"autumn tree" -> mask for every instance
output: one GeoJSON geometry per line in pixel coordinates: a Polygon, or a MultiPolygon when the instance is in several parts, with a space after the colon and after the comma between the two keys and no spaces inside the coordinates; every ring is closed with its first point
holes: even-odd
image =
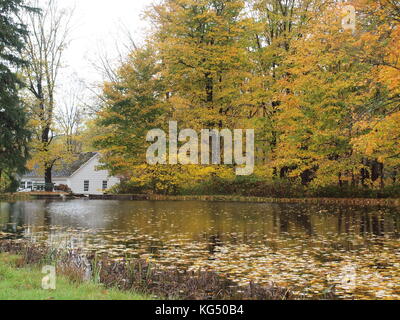
{"type": "Polygon", "coordinates": [[[380,95],[369,104],[368,112],[364,115],[363,120],[360,124],[360,128],[364,130],[365,134],[353,140],[354,148],[364,154],[369,166],[367,176],[374,181],[380,176],[380,187],[384,185],[385,178],[389,178],[395,184],[400,167],[400,157],[398,139],[400,135],[398,123],[400,115],[400,14],[400,4],[396,1],[386,0],[378,1],[361,0],[355,1],[360,17],[359,22],[364,31],[360,38],[360,42],[363,46],[363,51],[356,57],[372,67],[371,72],[377,81],[381,84],[380,95]]]}
{"type": "Polygon", "coordinates": [[[331,0],[233,0],[229,1],[189,0],[165,0],[152,6],[147,13],[153,28],[148,40],[152,50],[135,49],[130,57],[116,72],[108,68],[110,79],[104,86],[103,98],[104,103],[96,121],[98,133],[97,145],[105,154],[105,165],[115,172],[123,172],[138,185],[150,187],[159,192],[174,192],[183,185],[201,183],[215,177],[233,181],[232,169],[213,166],[192,166],[148,167],[143,159],[147,145],[144,138],[145,132],[152,128],[164,128],[170,119],[179,121],[179,127],[201,128],[252,128],[256,129],[257,147],[256,177],[273,182],[283,180],[317,188],[328,186],[345,186],[384,187],[388,177],[396,183],[400,163],[398,149],[399,91],[399,4],[394,0],[355,0],[349,2],[356,7],[357,19],[356,31],[348,30],[342,24],[344,16],[344,2],[331,0]]]}
{"type": "Polygon", "coordinates": [[[99,131],[94,142],[96,147],[102,151],[107,168],[114,174],[124,173],[128,175],[135,165],[145,163],[145,145],[147,132],[163,122],[161,117],[164,113],[163,104],[165,97],[165,91],[160,74],[160,65],[152,45],[148,44],[142,48],[138,48],[132,52],[124,64],[117,70],[114,81],[105,82],[103,90],[103,104],[96,120],[94,130],[99,131]]]}
{"type": "Polygon", "coordinates": [[[29,30],[27,37],[27,45],[21,56],[29,63],[24,70],[24,74],[29,92],[26,96],[25,99],[29,112],[30,124],[34,131],[32,147],[34,152],[32,162],[40,164],[44,172],[45,182],[49,189],[52,182],[52,171],[53,167],[59,159],[63,149],[62,144],[55,140],[57,136],[55,126],[56,91],[60,70],[62,66],[62,58],[68,43],[68,34],[72,11],[61,9],[58,6],[56,0],[49,0],[42,7],[37,0],[32,3],[43,10],[39,13],[35,13],[31,12],[21,17],[21,21],[25,21],[27,23],[29,30]]]}
{"type": "Polygon", "coordinates": [[[376,167],[373,163],[374,159],[368,159],[353,147],[353,142],[363,136],[372,118],[382,115],[384,104],[388,101],[387,88],[377,77],[373,64],[366,62],[363,57],[366,47],[376,45],[375,41],[365,42],[367,31],[360,23],[354,33],[341,29],[342,7],[333,1],[325,10],[316,14],[307,31],[307,36],[300,39],[294,44],[292,53],[288,61],[288,75],[281,84],[291,90],[282,93],[282,106],[279,116],[282,133],[279,138],[279,150],[277,154],[277,165],[289,168],[289,176],[300,177],[303,183],[314,182],[317,186],[337,184],[342,185],[345,181],[354,186],[368,178],[377,179],[379,175],[374,171],[376,167]]]}
{"type": "Polygon", "coordinates": [[[325,1],[311,0],[249,0],[248,5],[248,14],[252,20],[252,25],[248,58],[251,64],[250,76],[244,87],[241,105],[246,107],[248,118],[253,119],[257,132],[257,146],[260,151],[258,164],[263,166],[266,176],[280,177],[287,169],[286,167],[276,168],[271,168],[270,164],[274,159],[277,147],[277,140],[281,130],[278,126],[277,119],[281,103],[281,92],[291,90],[282,86],[281,80],[288,75],[288,67],[287,62],[291,55],[292,42],[302,37],[310,19],[315,12],[319,12],[325,5],[325,1]]]}
{"type": "Polygon", "coordinates": [[[162,64],[161,73],[165,80],[166,92],[173,118],[194,128],[215,128],[227,126],[234,127],[241,114],[240,99],[242,87],[248,74],[246,39],[249,22],[244,15],[244,0],[231,0],[227,1],[217,0],[201,0],[197,1],[185,0],[167,0],[153,6],[148,15],[155,28],[152,38],[158,49],[158,55],[162,64]]]}

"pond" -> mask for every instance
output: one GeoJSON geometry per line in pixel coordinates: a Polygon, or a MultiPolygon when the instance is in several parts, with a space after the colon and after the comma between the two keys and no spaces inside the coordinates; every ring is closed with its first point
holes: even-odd
{"type": "Polygon", "coordinates": [[[0,202],[0,238],[22,238],[37,242],[45,242],[51,245],[89,250],[108,254],[116,259],[134,257],[149,259],[166,268],[199,269],[212,270],[243,284],[252,281],[259,283],[273,282],[310,297],[332,288],[341,298],[371,299],[400,298],[400,210],[396,208],[379,207],[285,204],[185,201],[187,202],[71,200],[67,201],[48,201],[0,202]]]}

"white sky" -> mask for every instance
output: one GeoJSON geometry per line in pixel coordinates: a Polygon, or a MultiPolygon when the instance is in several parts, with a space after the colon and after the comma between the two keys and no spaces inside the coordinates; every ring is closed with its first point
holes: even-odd
{"type": "MultiPolygon", "coordinates": [[[[143,19],[142,15],[145,8],[151,4],[152,0],[58,0],[60,5],[68,7],[75,5],[74,19],[72,24],[73,30],[71,36],[71,43],[64,57],[64,63],[66,67],[63,74],[70,74],[75,73],[86,82],[90,83],[102,80],[100,75],[93,66],[93,62],[98,61],[98,55],[106,53],[109,58],[115,58],[118,54],[117,45],[123,47],[124,37],[123,28],[127,29],[132,34],[135,41],[139,43],[143,40],[147,24],[143,19]]],[[[62,81],[66,79],[59,79],[62,81]]]]}

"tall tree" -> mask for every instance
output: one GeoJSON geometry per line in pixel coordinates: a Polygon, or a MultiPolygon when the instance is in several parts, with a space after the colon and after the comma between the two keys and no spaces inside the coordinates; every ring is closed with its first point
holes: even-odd
{"type": "MultiPolygon", "coordinates": [[[[312,15],[324,6],[325,1],[315,0],[248,0],[248,15],[253,19],[253,24],[249,54],[249,59],[251,63],[251,76],[244,89],[243,103],[249,110],[248,116],[256,120],[257,135],[259,154],[259,163],[264,166],[267,175],[279,176],[278,168],[270,168],[271,161],[275,159],[277,147],[277,140],[281,130],[278,126],[277,119],[281,103],[281,91],[290,91],[290,88],[282,88],[281,80],[287,76],[288,70],[287,62],[291,54],[292,43],[302,37],[312,15]]],[[[280,171],[284,173],[287,169],[284,166],[280,171]]]]}
{"type": "Polygon", "coordinates": [[[17,67],[21,67],[25,62],[20,58],[20,53],[24,47],[24,38],[27,33],[25,26],[18,22],[17,15],[23,11],[32,10],[25,6],[23,0],[4,0],[0,2],[0,184],[3,176],[7,175],[9,179],[12,179],[15,173],[20,173],[24,171],[25,165],[28,155],[28,142],[30,134],[26,127],[27,122],[21,101],[19,100],[18,91],[22,84],[15,71],[17,67]]]}
{"type": "Polygon", "coordinates": [[[356,57],[371,66],[374,77],[381,83],[381,87],[379,99],[372,100],[368,107],[367,112],[364,116],[364,120],[361,124],[365,134],[353,140],[355,149],[363,153],[366,158],[370,159],[377,169],[371,168],[369,174],[374,180],[379,175],[381,179],[379,184],[383,187],[385,175],[395,183],[400,169],[400,159],[399,142],[400,132],[398,123],[400,118],[400,7],[399,1],[385,0],[376,1],[368,0],[359,0],[355,1],[360,17],[359,24],[365,31],[359,40],[363,45],[363,52],[356,57]],[[378,170],[378,174],[372,172],[378,170]]]}
{"type": "Polygon", "coordinates": [[[27,60],[28,64],[24,71],[28,85],[29,94],[26,100],[29,109],[30,123],[34,131],[34,138],[32,146],[34,153],[34,161],[41,164],[44,174],[45,181],[49,189],[52,182],[52,170],[57,161],[60,159],[60,143],[55,143],[56,133],[55,127],[56,89],[59,75],[62,64],[62,58],[69,41],[68,38],[72,11],[59,8],[56,0],[48,0],[43,6],[38,0],[34,0],[33,4],[42,9],[40,14],[34,13],[29,13],[22,17],[22,21],[26,21],[29,28],[29,33],[27,37],[27,46],[23,53],[23,58],[27,60]]]}
{"type": "Polygon", "coordinates": [[[342,30],[341,18],[342,6],[332,1],[324,10],[315,14],[314,18],[306,30],[307,37],[303,37],[294,43],[290,57],[287,59],[288,71],[282,85],[290,90],[282,92],[282,104],[279,115],[279,126],[282,132],[278,140],[277,165],[289,168],[288,174],[293,177],[301,177],[302,182],[306,184],[312,181],[319,186],[331,185],[337,182],[341,185],[347,180],[353,187],[359,183],[365,184],[365,179],[370,178],[374,181],[378,178],[381,165],[374,159],[369,158],[355,149],[353,143],[365,134],[373,118],[383,115],[385,105],[388,100],[387,87],[377,76],[377,71],[373,64],[365,61],[364,57],[366,50],[379,44],[375,35],[367,36],[372,21],[364,27],[360,22],[355,32],[342,30]]]}
{"type": "Polygon", "coordinates": [[[103,98],[104,102],[102,110],[98,114],[96,124],[100,129],[95,140],[95,144],[102,152],[107,163],[107,168],[114,173],[124,173],[128,175],[134,165],[145,163],[145,145],[147,132],[155,127],[162,126],[163,104],[165,100],[165,91],[160,76],[160,64],[157,59],[153,46],[149,45],[135,49],[130,55],[127,60],[118,70],[115,74],[114,81],[106,82],[103,89],[103,98]]]}
{"type": "Polygon", "coordinates": [[[250,25],[244,14],[245,4],[244,0],[201,0],[197,1],[187,0],[165,0],[159,5],[154,5],[148,14],[152,22],[156,27],[154,34],[154,40],[158,49],[159,58],[162,63],[162,76],[166,80],[167,94],[174,118],[194,128],[212,127],[237,126],[235,119],[239,119],[238,115],[243,111],[239,105],[242,87],[248,75],[246,41],[247,29],[250,25]]]}

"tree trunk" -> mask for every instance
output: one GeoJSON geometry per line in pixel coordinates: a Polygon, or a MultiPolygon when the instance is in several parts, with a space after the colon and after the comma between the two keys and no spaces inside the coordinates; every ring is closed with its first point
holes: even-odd
{"type": "Polygon", "coordinates": [[[354,170],[351,170],[351,186],[354,187],[356,186],[356,182],[355,177],[354,170]]]}
{"type": "Polygon", "coordinates": [[[51,183],[52,185],[52,166],[45,168],[45,182],[46,186],[45,187],[45,191],[50,192],[54,191],[53,190],[51,183]]]}
{"type": "MultiPolygon", "coordinates": [[[[366,188],[367,186],[366,182],[365,181],[370,178],[370,174],[368,169],[364,168],[363,168],[360,170],[361,182],[362,187],[366,188]]],[[[364,158],[363,160],[362,158],[362,164],[365,166],[369,166],[369,164],[368,160],[364,158]]]]}
{"type": "Polygon", "coordinates": [[[212,103],[213,101],[213,94],[214,96],[213,88],[214,90],[213,79],[211,73],[206,73],[205,75],[206,89],[205,87],[206,93],[206,98],[208,103],[212,103]]]}
{"type": "Polygon", "coordinates": [[[374,182],[379,178],[380,174],[380,164],[377,160],[373,160],[371,163],[371,180],[374,182]]]}
{"type": "MultiPolygon", "coordinates": [[[[50,192],[54,191],[53,190],[52,185],[51,187],[52,181],[52,170],[53,164],[46,163],[44,164],[45,170],[45,191],[50,192]]],[[[50,130],[50,126],[47,126],[43,129],[42,134],[42,139],[41,137],[42,142],[45,146],[45,151],[48,152],[50,130]]]]}
{"type": "Polygon", "coordinates": [[[382,190],[385,186],[385,182],[384,181],[385,177],[384,172],[384,164],[382,163],[380,163],[380,186],[382,190]]]}

